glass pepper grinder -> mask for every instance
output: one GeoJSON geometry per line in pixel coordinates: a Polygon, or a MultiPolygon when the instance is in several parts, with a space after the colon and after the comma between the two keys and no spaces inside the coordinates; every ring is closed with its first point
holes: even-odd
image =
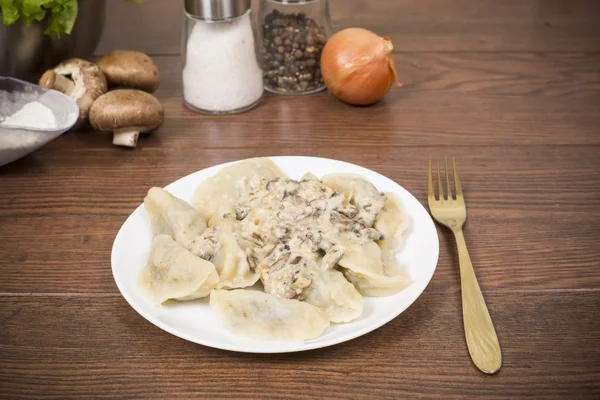
{"type": "Polygon", "coordinates": [[[271,92],[281,94],[311,94],[322,90],[326,87],[321,75],[320,66],[320,58],[322,50],[328,38],[332,34],[328,0],[261,0],[259,13],[261,40],[260,56],[265,89],[271,92]]]}
{"type": "Polygon", "coordinates": [[[261,100],[263,93],[263,74],[259,64],[258,49],[258,34],[252,21],[251,0],[184,0],[184,27],[182,55],[182,65],[183,96],[186,105],[196,111],[211,114],[226,114],[242,112],[255,107],[261,100]]]}

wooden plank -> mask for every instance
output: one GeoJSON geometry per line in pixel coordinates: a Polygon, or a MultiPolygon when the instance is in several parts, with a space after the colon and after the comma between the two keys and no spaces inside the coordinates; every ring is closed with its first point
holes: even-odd
{"type": "MultiPolygon", "coordinates": [[[[468,54],[413,53],[396,55],[400,75],[405,84],[402,88],[394,88],[381,103],[365,108],[351,107],[340,102],[326,93],[296,97],[266,95],[262,105],[248,113],[230,116],[207,116],[194,113],[182,103],[180,57],[155,57],[162,73],[162,84],[156,93],[166,109],[166,121],[156,134],[143,141],[142,146],[160,148],[172,146],[212,148],[282,146],[338,146],[344,144],[365,146],[428,145],[525,145],[600,144],[600,110],[597,106],[600,102],[600,54],[468,54]]],[[[48,148],[110,148],[110,136],[88,131],[74,135],[68,133],[50,144],[48,148]]]]}
{"type": "MultiPolygon", "coordinates": [[[[114,148],[92,151],[42,151],[0,170],[0,292],[76,292],[117,293],[110,270],[110,252],[115,235],[126,218],[141,202],[149,187],[165,185],[194,171],[227,161],[274,154],[308,155],[340,159],[362,165],[389,176],[414,194],[422,203],[426,204],[426,174],[428,157],[456,156],[468,203],[469,217],[466,234],[474,264],[484,290],[506,290],[600,288],[600,248],[597,244],[600,237],[600,147],[481,147],[377,148],[368,151],[361,147],[233,149],[224,150],[176,149],[160,150],[143,148],[131,151],[114,148]]],[[[447,231],[440,230],[441,252],[439,268],[428,290],[436,292],[459,291],[459,282],[454,243],[447,231]]]]}
{"type": "MultiPolygon", "coordinates": [[[[474,2],[467,0],[331,0],[331,7],[334,29],[356,26],[367,28],[383,36],[391,36],[397,51],[558,51],[575,52],[600,50],[600,27],[597,22],[597,17],[600,13],[600,4],[594,0],[482,0],[474,2]]],[[[183,19],[183,3],[169,0],[154,0],[142,5],[127,4],[120,0],[108,0],[106,30],[95,54],[104,54],[115,49],[128,48],[155,54],[179,54],[183,19]]]]}
{"type": "Polygon", "coordinates": [[[216,350],[191,343],[167,334],[144,320],[120,297],[0,297],[0,391],[10,399],[41,397],[53,399],[86,398],[214,398],[309,399],[326,397],[333,399],[396,399],[400,398],[461,399],[468,397],[492,399],[566,398],[597,399],[600,395],[600,346],[600,319],[596,317],[600,291],[561,293],[490,293],[487,298],[503,350],[503,368],[497,376],[486,376],[475,370],[468,356],[463,334],[458,294],[425,294],[403,314],[380,329],[350,342],[323,349],[300,353],[276,355],[241,354],[216,350]]]}

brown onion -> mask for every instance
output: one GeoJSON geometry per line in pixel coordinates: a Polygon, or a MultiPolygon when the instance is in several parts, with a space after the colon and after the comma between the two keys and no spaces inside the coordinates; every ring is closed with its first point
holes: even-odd
{"type": "Polygon", "coordinates": [[[348,28],[337,33],[328,40],[322,52],[321,59],[321,73],[329,91],[341,100],[354,105],[368,105],[376,102],[383,98],[395,80],[398,86],[402,86],[397,76],[393,55],[393,44],[389,37],[381,37],[370,31],[360,28],[348,28]]]}

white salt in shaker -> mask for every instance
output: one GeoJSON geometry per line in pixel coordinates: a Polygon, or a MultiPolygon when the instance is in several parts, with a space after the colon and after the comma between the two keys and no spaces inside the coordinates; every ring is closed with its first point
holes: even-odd
{"type": "Polygon", "coordinates": [[[226,114],[246,111],[254,107],[260,102],[263,92],[263,74],[258,62],[256,41],[257,36],[252,19],[251,10],[251,0],[185,0],[185,18],[183,52],[183,94],[186,105],[199,112],[211,114],[226,114]]]}

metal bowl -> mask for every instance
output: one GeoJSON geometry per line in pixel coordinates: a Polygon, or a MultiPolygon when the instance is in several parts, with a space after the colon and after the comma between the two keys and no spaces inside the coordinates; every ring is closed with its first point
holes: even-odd
{"type": "Polygon", "coordinates": [[[93,53],[103,33],[106,10],[106,0],[79,0],[78,5],[78,15],[72,31],[70,35],[62,34],[59,39],[56,35],[45,35],[44,31],[49,24],[48,17],[42,22],[31,24],[28,28],[22,20],[10,26],[5,26],[0,22],[0,75],[10,76],[35,82],[37,82],[42,72],[71,57],[89,58],[93,53]]]}

